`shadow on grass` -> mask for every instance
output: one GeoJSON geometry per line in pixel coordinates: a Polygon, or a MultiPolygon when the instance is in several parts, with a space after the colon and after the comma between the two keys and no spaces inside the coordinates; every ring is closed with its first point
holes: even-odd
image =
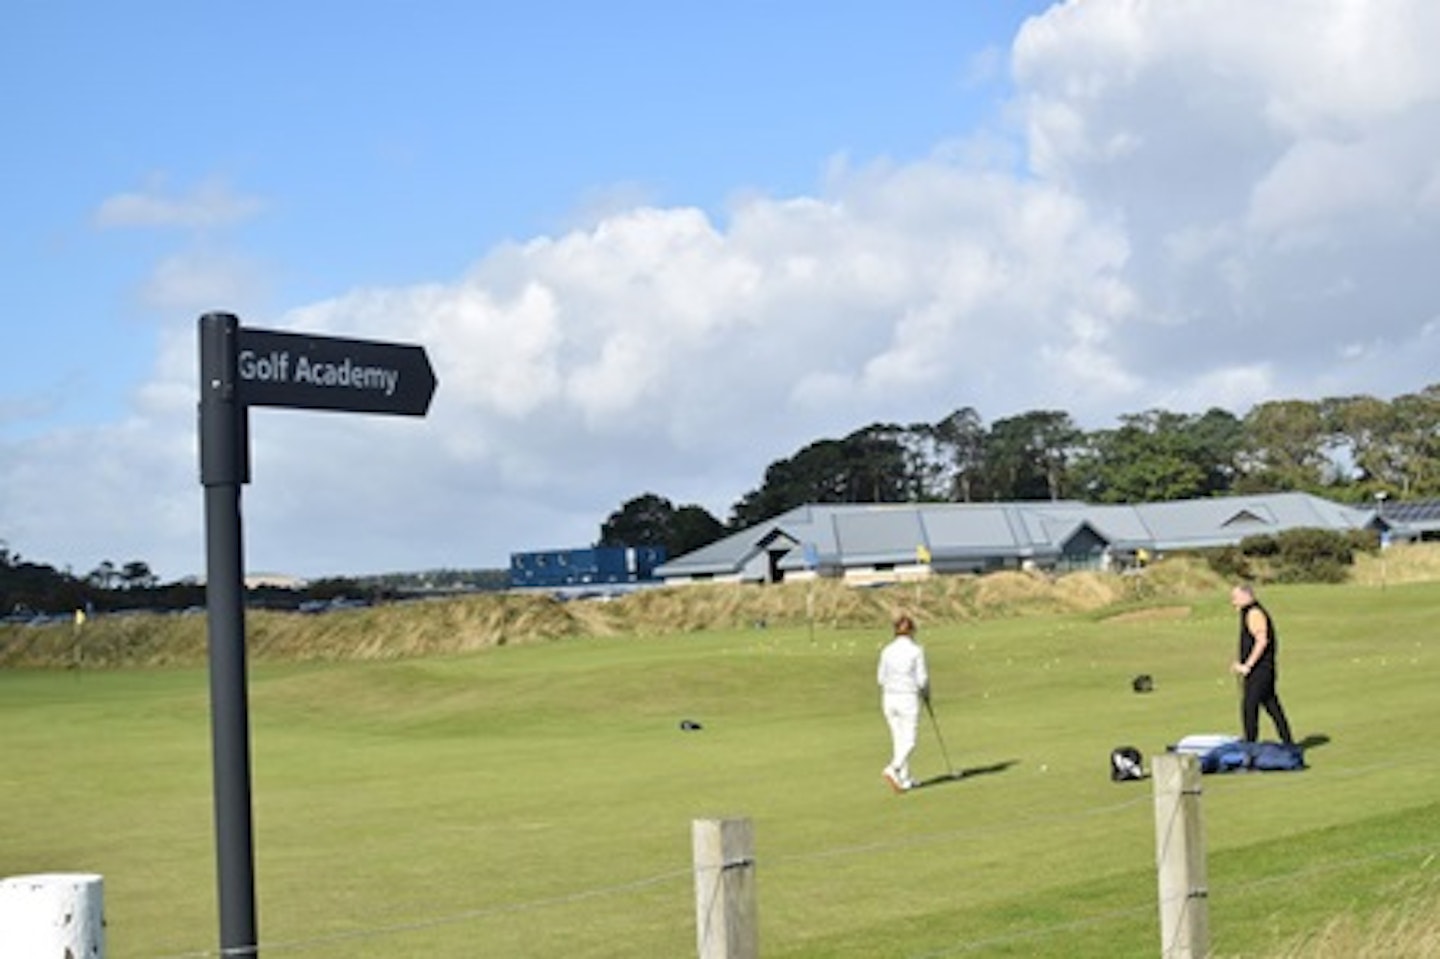
{"type": "Polygon", "coordinates": [[[1331,737],[1323,733],[1309,735],[1297,743],[1298,747],[1302,752],[1306,752],[1311,749],[1326,745],[1331,742],[1331,737]]]}
{"type": "Polygon", "coordinates": [[[915,783],[911,789],[926,788],[947,783],[957,782],[980,776],[1004,772],[1019,764],[1019,760],[1009,760],[985,766],[970,767],[941,774],[915,783]]]}

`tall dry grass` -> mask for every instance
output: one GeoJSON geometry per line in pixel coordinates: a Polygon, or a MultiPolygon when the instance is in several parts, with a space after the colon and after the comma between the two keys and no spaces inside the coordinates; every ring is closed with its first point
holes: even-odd
{"type": "MultiPolygon", "coordinates": [[[[857,588],[832,579],[759,585],[710,584],[645,590],[607,601],[561,601],[541,594],[483,594],[334,611],[316,615],[256,610],[246,614],[248,653],[254,661],[317,661],[351,659],[394,659],[467,652],[498,646],[586,636],[649,635],[755,627],[874,628],[904,611],[927,623],[1098,609],[1159,596],[1199,594],[1220,587],[1216,577],[1195,561],[1178,560],[1153,566],[1142,577],[1083,572],[1057,577],[1035,573],[1003,572],[982,576],[947,576],[888,586],[857,588]]],[[[79,630],[69,624],[0,627],[0,667],[73,667],[200,665],[206,657],[206,622],[203,616],[157,615],[95,616],[79,630]]]]}
{"type": "Polygon", "coordinates": [[[1440,898],[1433,896],[1404,902],[1365,918],[1345,914],[1330,920],[1323,927],[1284,945],[1265,959],[1437,959],[1440,955],[1440,898]]]}
{"type": "Polygon", "coordinates": [[[1417,582],[1432,582],[1440,579],[1440,542],[1400,544],[1376,553],[1357,555],[1348,580],[1356,584],[1376,586],[1384,584],[1394,585],[1417,582]]]}
{"type": "MultiPolygon", "coordinates": [[[[247,640],[251,658],[257,661],[313,661],[352,659],[393,659],[468,652],[498,646],[586,636],[649,635],[767,626],[872,629],[906,611],[925,624],[1055,613],[1140,609],[1160,602],[1170,605],[1221,591],[1226,583],[1199,559],[1176,557],[1155,564],[1138,574],[1079,572],[1063,575],[1008,571],[979,576],[942,576],[878,587],[859,588],[831,579],[764,585],[704,584],[646,590],[607,601],[562,601],[540,594],[484,594],[334,611],[319,615],[261,611],[247,613],[247,640]]],[[[200,665],[206,657],[206,623],[202,615],[95,616],[79,631],[69,624],[0,627],[0,667],[92,667],[200,665]]],[[[1440,543],[1389,549],[1382,558],[1359,556],[1352,578],[1359,583],[1440,581],[1440,543]]]]}

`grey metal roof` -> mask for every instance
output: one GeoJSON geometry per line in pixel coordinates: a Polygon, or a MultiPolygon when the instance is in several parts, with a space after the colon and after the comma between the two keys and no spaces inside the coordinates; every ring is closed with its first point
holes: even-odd
{"type": "Polygon", "coordinates": [[[1402,502],[1387,502],[1379,504],[1375,513],[1385,527],[1405,536],[1418,536],[1428,533],[1440,532],[1440,500],[1430,499],[1425,500],[1402,502]]]}
{"type": "Polygon", "coordinates": [[[1085,528],[1115,550],[1128,551],[1144,548],[1154,551],[1190,549],[1238,543],[1247,536],[1308,526],[1345,531],[1372,525],[1376,510],[1350,507],[1304,493],[1281,493],[1131,505],[1090,505],[1075,501],[942,504],[812,504],[797,508],[665,563],[656,570],[661,577],[736,575],[764,552],[785,551],[778,565],[786,572],[805,568],[809,552],[823,569],[913,563],[921,546],[928,550],[936,566],[984,559],[998,561],[1054,558],[1085,528]]]}
{"type": "Polygon", "coordinates": [[[1156,549],[1196,548],[1236,543],[1250,535],[1270,534],[1293,528],[1321,528],[1342,531],[1364,528],[1373,519],[1374,511],[1346,506],[1305,493],[1286,493],[1204,499],[1142,505],[1135,507],[1151,530],[1156,549]]]}
{"type": "Polygon", "coordinates": [[[837,512],[830,515],[837,551],[849,561],[862,564],[891,561],[897,556],[914,557],[918,547],[926,542],[920,509],[906,510],[872,510],[837,512]]]}

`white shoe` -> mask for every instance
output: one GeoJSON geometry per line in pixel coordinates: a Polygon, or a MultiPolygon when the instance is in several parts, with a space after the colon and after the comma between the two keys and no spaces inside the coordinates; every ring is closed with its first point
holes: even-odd
{"type": "Polygon", "coordinates": [[[895,773],[887,766],[882,772],[882,777],[891,787],[896,793],[901,793],[905,791],[906,787],[895,773]]]}

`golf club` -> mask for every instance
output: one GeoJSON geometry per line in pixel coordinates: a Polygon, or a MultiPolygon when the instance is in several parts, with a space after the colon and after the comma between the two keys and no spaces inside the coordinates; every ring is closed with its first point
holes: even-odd
{"type": "Polygon", "coordinates": [[[939,724],[929,697],[925,696],[923,700],[927,711],[929,715],[945,762],[947,774],[953,777],[956,773],[950,758],[939,724]]]}

